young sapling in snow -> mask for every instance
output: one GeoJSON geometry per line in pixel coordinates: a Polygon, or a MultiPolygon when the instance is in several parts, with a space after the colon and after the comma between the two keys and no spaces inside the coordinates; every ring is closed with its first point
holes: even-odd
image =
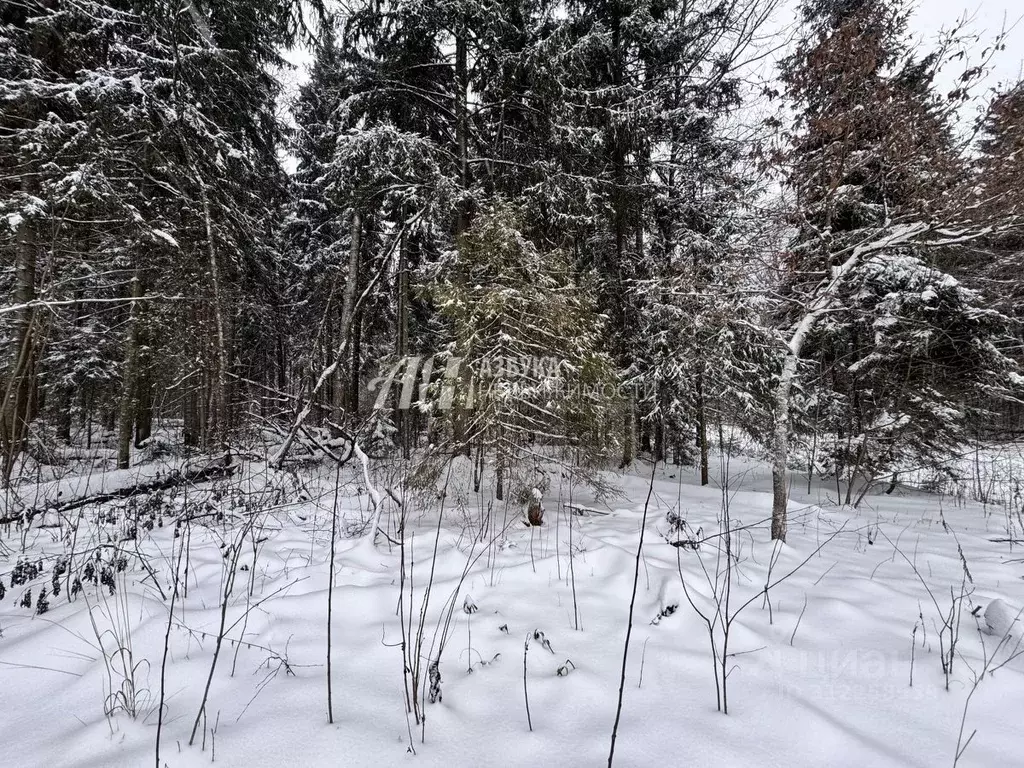
{"type": "Polygon", "coordinates": [[[467,672],[471,674],[473,670],[472,653],[471,618],[473,613],[476,613],[479,609],[470,596],[466,595],[463,606],[463,611],[467,616],[467,645],[468,667],[467,672]]]}
{"type": "Polygon", "coordinates": [[[535,629],[533,632],[527,633],[524,643],[523,680],[524,696],[525,706],[528,723],[528,728],[532,733],[532,720],[529,703],[528,690],[528,654],[531,644],[531,640],[536,642],[551,653],[554,654],[550,642],[542,631],[535,629]]]}

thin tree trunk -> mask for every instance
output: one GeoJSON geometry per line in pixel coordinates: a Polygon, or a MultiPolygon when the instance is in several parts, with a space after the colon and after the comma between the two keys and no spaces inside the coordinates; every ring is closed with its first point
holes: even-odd
{"type": "Polygon", "coordinates": [[[625,468],[632,464],[635,457],[635,404],[632,396],[628,396],[626,406],[623,415],[622,430],[622,455],[620,468],[625,468]]]}
{"type": "MultiPolygon", "coordinates": [[[[467,102],[468,80],[468,44],[465,18],[464,17],[455,41],[455,93],[456,139],[459,167],[459,183],[464,196],[468,188],[468,125],[467,102]]],[[[456,243],[469,226],[469,217],[465,199],[459,201],[456,219],[456,243]]]]}
{"type": "MultiPolygon", "coordinates": [[[[409,320],[408,294],[409,290],[408,282],[409,264],[409,244],[407,235],[403,234],[399,247],[399,259],[397,279],[397,304],[398,322],[396,346],[396,355],[399,360],[404,360],[408,354],[409,320]]],[[[397,438],[400,444],[403,458],[408,459],[410,455],[409,432],[410,425],[408,421],[409,413],[396,407],[395,414],[395,420],[397,431],[397,438]]],[[[403,218],[406,213],[403,207],[403,218]]]]}
{"type": "MultiPolygon", "coordinates": [[[[929,224],[919,222],[898,227],[872,241],[853,247],[848,258],[840,265],[833,267],[830,278],[820,286],[805,313],[795,325],[788,343],[782,372],[776,389],[772,453],[773,502],[771,531],[772,539],[786,541],[788,490],[787,475],[791,398],[804,341],[822,316],[838,308],[838,296],[845,279],[868,255],[912,241],[929,231],[929,224]]],[[[930,245],[952,245],[970,238],[957,235],[937,240],[930,245]]]]}
{"type": "Polygon", "coordinates": [[[57,393],[58,404],[56,410],[57,411],[56,428],[57,438],[64,443],[70,443],[71,437],[72,414],[73,406],[73,391],[71,387],[62,386],[57,393]]]}
{"type": "Polygon", "coordinates": [[[707,422],[704,396],[703,391],[703,374],[699,374],[697,378],[696,390],[697,400],[697,415],[696,434],[700,457],[700,468],[701,486],[709,485],[709,453],[707,431],[707,422]]]}
{"type": "Polygon", "coordinates": [[[152,382],[148,373],[140,370],[137,376],[136,418],[135,443],[136,447],[142,447],[143,443],[152,436],[153,403],[152,382]]]}
{"type": "MultiPolygon", "coordinates": [[[[462,196],[457,205],[455,228],[455,239],[457,246],[470,225],[470,216],[468,208],[469,168],[468,159],[468,46],[466,18],[462,17],[455,43],[455,85],[456,149],[458,160],[459,184],[462,196]]],[[[452,435],[457,454],[469,456],[471,452],[471,438],[467,436],[466,422],[469,414],[457,401],[451,412],[452,435]]]]}
{"type": "Polygon", "coordinates": [[[285,349],[285,340],[283,334],[279,334],[277,338],[277,352],[276,356],[277,360],[277,389],[282,392],[286,392],[288,384],[287,373],[287,359],[285,349]]]}
{"type": "Polygon", "coordinates": [[[362,331],[362,311],[354,313],[352,331],[352,356],[351,360],[348,405],[352,419],[358,421],[360,406],[361,353],[362,331]]]}
{"type": "Polygon", "coordinates": [[[775,400],[772,477],[773,483],[773,503],[771,533],[772,540],[785,541],[787,530],[787,507],[788,503],[787,468],[788,457],[790,400],[793,382],[796,373],[802,341],[802,337],[794,349],[792,341],[787,355],[775,400]]]}
{"type": "Polygon", "coordinates": [[[139,344],[137,305],[136,299],[141,295],[141,281],[137,274],[132,280],[131,295],[133,300],[130,304],[127,336],[120,408],[117,465],[118,469],[127,469],[130,465],[130,452],[136,416],[138,389],[137,384],[139,344]]]}
{"type": "Polygon", "coordinates": [[[221,443],[227,440],[229,428],[228,379],[229,357],[227,321],[225,315],[220,266],[213,229],[211,208],[204,183],[196,171],[196,181],[199,189],[203,210],[207,243],[207,253],[214,296],[213,306],[214,310],[216,373],[213,379],[207,437],[208,440],[221,443]]]}
{"type": "MultiPolygon", "coordinates": [[[[85,422],[85,406],[87,402],[87,394],[85,384],[79,387],[69,386],[62,387],[60,394],[60,402],[57,427],[58,437],[66,443],[70,443],[74,408],[76,399],[78,400],[82,411],[80,415],[79,423],[84,426],[85,422]],[[79,397],[75,398],[76,390],[80,393],[79,397]]],[[[79,333],[82,325],[82,317],[81,304],[77,301],[81,296],[81,289],[76,289],[74,293],[76,301],[73,306],[74,318],[72,324],[75,334],[79,333]]]]}
{"type": "MultiPolygon", "coordinates": [[[[337,404],[340,400],[339,388],[342,380],[342,373],[339,365],[325,386],[319,402],[320,406],[311,417],[314,424],[322,427],[325,418],[332,420],[336,423],[340,423],[341,412],[337,404]]],[[[316,358],[320,368],[325,368],[329,363],[335,347],[336,325],[334,316],[336,308],[332,291],[331,296],[327,303],[323,327],[322,356],[316,358]]],[[[311,365],[308,374],[312,375],[314,369],[311,365]]]]}
{"type": "MultiPolygon", "coordinates": [[[[18,312],[15,322],[15,332],[9,356],[9,372],[0,410],[0,427],[4,453],[3,476],[5,482],[9,481],[13,466],[27,435],[28,426],[34,416],[32,405],[32,391],[35,365],[34,310],[30,305],[18,312]]],[[[19,305],[28,304],[36,299],[37,242],[35,223],[28,217],[23,217],[18,228],[15,273],[14,302],[19,305]]]]}
{"type": "Polygon", "coordinates": [[[196,410],[195,403],[195,394],[190,390],[184,397],[182,404],[183,434],[183,444],[188,447],[195,447],[198,443],[196,410]]]}
{"type": "MultiPolygon", "coordinates": [[[[352,333],[355,299],[358,286],[358,278],[362,228],[361,212],[354,210],[350,227],[350,244],[345,287],[343,293],[340,326],[339,332],[347,338],[352,333]]],[[[344,417],[346,381],[345,366],[339,364],[335,367],[332,378],[333,384],[333,394],[332,413],[335,423],[341,424],[344,417]]],[[[337,346],[341,347],[346,339],[342,338],[337,346]]],[[[351,349],[351,343],[346,347],[346,353],[351,349]]]]}
{"type": "Polygon", "coordinates": [[[652,453],[654,461],[664,461],[666,456],[666,438],[665,421],[663,416],[660,412],[654,422],[653,429],[653,444],[652,453]]]}

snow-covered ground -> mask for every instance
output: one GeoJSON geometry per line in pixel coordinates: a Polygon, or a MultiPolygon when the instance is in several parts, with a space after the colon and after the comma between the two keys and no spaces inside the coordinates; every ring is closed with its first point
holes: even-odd
{"type": "MultiPolygon", "coordinates": [[[[1024,657],[1013,658],[1024,599],[1024,554],[1008,537],[1004,510],[902,488],[868,497],[858,510],[834,506],[835,487],[794,484],[788,545],[776,548],[769,540],[770,477],[763,463],[735,457],[702,489],[690,467],[656,467],[638,568],[636,558],[651,474],[649,463],[616,480],[622,494],[601,500],[555,473],[544,496],[545,526],[525,527],[522,504],[495,501],[490,485],[473,494],[465,466],[456,465],[443,492],[405,495],[405,548],[399,547],[401,509],[388,498],[375,545],[363,534],[372,516],[370,493],[357,464],[337,474],[328,466],[278,473],[254,462],[233,482],[78,510],[45,527],[3,529],[0,570],[7,594],[0,603],[0,727],[6,764],[33,766],[153,766],[162,691],[161,765],[300,766],[594,766],[607,764],[635,575],[636,592],[614,761],[619,766],[952,766],[960,741],[962,766],[1024,766],[1024,657]],[[431,664],[440,651],[440,701],[421,701],[422,724],[408,711],[403,659],[420,657],[421,697],[428,698],[431,664]],[[713,651],[703,613],[715,626],[715,652],[723,652],[719,604],[730,627],[725,663],[729,714],[718,712],[713,651]],[[327,612],[331,595],[333,725],[327,715],[327,612]],[[43,568],[34,579],[11,587],[12,572],[22,558],[43,568]],[[328,590],[332,510],[339,510],[334,589],[328,590]],[[69,551],[76,553],[53,596],[54,570],[69,551]],[[189,741],[209,678],[207,704],[191,747],[189,741]],[[41,588],[48,588],[49,611],[35,612],[41,588]],[[76,575],[85,583],[71,602],[67,593],[76,575]],[[221,623],[227,630],[210,676],[221,623]],[[725,505],[732,536],[721,536],[725,505]],[[194,522],[174,528],[184,509],[194,522]],[[953,657],[947,686],[942,660],[953,657]],[[18,605],[30,589],[32,609],[18,605]]],[[[374,487],[400,490],[401,466],[377,472],[374,487]]],[[[90,489],[126,481],[115,476],[90,481],[90,489]]]]}

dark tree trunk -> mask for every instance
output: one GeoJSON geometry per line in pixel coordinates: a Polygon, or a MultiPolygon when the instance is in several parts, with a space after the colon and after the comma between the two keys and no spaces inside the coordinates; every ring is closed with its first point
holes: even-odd
{"type": "Polygon", "coordinates": [[[696,442],[699,452],[701,486],[709,485],[709,455],[705,401],[703,391],[703,376],[698,374],[696,388],[697,404],[696,442]]]}
{"type": "MultiPolygon", "coordinates": [[[[8,356],[8,374],[0,409],[0,441],[3,451],[3,481],[9,481],[14,464],[23,447],[30,423],[35,416],[34,387],[36,355],[36,341],[34,337],[35,311],[31,304],[36,298],[37,241],[36,224],[30,217],[24,217],[18,226],[15,274],[14,304],[26,305],[16,313],[14,336],[8,356]]],[[[24,185],[31,185],[27,180],[24,185]]]]}
{"type": "Polygon", "coordinates": [[[120,405],[117,464],[118,469],[127,469],[130,465],[130,454],[137,411],[138,387],[139,330],[137,299],[142,295],[140,278],[137,274],[132,281],[131,296],[133,300],[130,305],[127,336],[125,346],[125,357],[120,405]]]}
{"type": "Polygon", "coordinates": [[[135,443],[136,447],[141,447],[143,443],[151,437],[152,433],[153,410],[152,383],[148,374],[142,373],[138,380],[138,393],[136,405],[136,420],[135,443]]]}
{"type": "MultiPolygon", "coordinates": [[[[409,250],[409,237],[403,232],[399,246],[399,263],[396,283],[397,297],[397,324],[396,355],[399,360],[404,359],[408,354],[409,320],[408,294],[409,250]]],[[[401,448],[403,458],[407,460],[410,456],[409,425],[408,413],[396,407],[395,413],[396,437],[401,448]]],[[[403,206],[403,217],[407,214],[403,206]]]]}
{"type": "Polygon", "coordinates": [[[353,318],[349,390],[349,407],[352,419],[358,422],[360,405],[361,353],[362,329],[362,313],[361,311],[353,318]]]}
{"type": "Polygon", "coordinates": [[[58,392],[58,403],[56,407],[56,430],[58,439],[67,444],[71,442],[71,434],[73,403],[73,390],[69,387],[61,387],[58,392]]]}
{"type": "Polygon", "coordinates": [[[186,394],[183,405],[183,415],[184,429],[183,440],[185,445],[191,447],[195,447],[199,445],[201,441],[201,427],[199,413],[199,396],[196,390],[192,389],[186,394]]]}

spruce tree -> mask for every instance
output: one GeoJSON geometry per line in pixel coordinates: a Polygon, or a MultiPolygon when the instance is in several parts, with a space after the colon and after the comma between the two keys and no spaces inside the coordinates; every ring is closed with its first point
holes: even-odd
{"type": "Polygon", "coordinates": [[[952,139],[949,114],[930,84],[939,59],[931,55],[920,58],[906,41],[906,6],[880,0],[810,0],[802,5],[803,31],[795,53],[783,63],[782,76],[798,119],[788,137],[787,182],[794,198],[793,223],[798,232],[790,246],[781,281],[784,302],[780,317],[787,349],[772,408],[775,421],[773,538],[786,538],[786,478],[790,417],[798,398],[796,380],[801,368],[813,366],[815,386],[816,426],[833,437],[831,471],[846,476],[848,502],[859,476],[869,483],[897,466],[896,458],[954,450],[963,438],[975,390],[1005,395],[1016,378],[1005,352],[1006,317],[985,311],[981,297],[926,263],[926,253],[980,236],[985,229],[973,222],[956,194],[968,168],[952,139]],[[957,340],[952,346],[936,342],[945,336],[957,340]],[[901,338],[906,323],[918,329],[901,338]]]}
{"type": "Polygon", "coordinates": [[[431,271],[430,291],[440,316],[450,327],[452,339],[445,357],[458,361],[458,381],[441,380],[440,387],[453,387],[448,451],[438,445],[441,452],[461,453],[464,445],[492,458],[500,500],[508,486],[521,501],[537,481],[535,467],[549,455],[559,458],[568,471],[580,472],[593,481],[593,471],[604,466],[616,444],[609,427],[619,406],[613,365],[601,348],[601,319],[565,252],[542,250],[524,236],[520,217],[509,205],[502,205],[480,214],[460,240],[458,249],[444,255],[431,271]]]}
{"type": "Polygon", "coordinates": [[[3,7],[0,95],[15,108],[4,113],[0,127],[0,163],[5,169],[0,248],[16,267],[7,277],[14,302],[28,305],[13,322],[3,370],[2,443],[7,477],[42,403],[68,438],[72,409],[90,419],[98,405],[111,428],[120,420],[122,464],[127,460],[126,441],[148,435],[156,377],[173,387],[184,408],[189,438],[217,444],[228,436],[241,395],[231,383],[250,372],[239,351],[258,359],[273,297],[277,264],[274,223],[285,185],[277,156],[281,133],[274,113],[278,87],[267,69],[280,64],[279,48],[296,40],[301,5],[283,0],[240,4],[226,0],[188,6],[174,14],[162,3],[35,0],[3,7]],[[157,345],[166,353],[159,362],[148,353],[157,345]],[[78,385],[83,396],[78,409],[71,396],[78,385]]]}

